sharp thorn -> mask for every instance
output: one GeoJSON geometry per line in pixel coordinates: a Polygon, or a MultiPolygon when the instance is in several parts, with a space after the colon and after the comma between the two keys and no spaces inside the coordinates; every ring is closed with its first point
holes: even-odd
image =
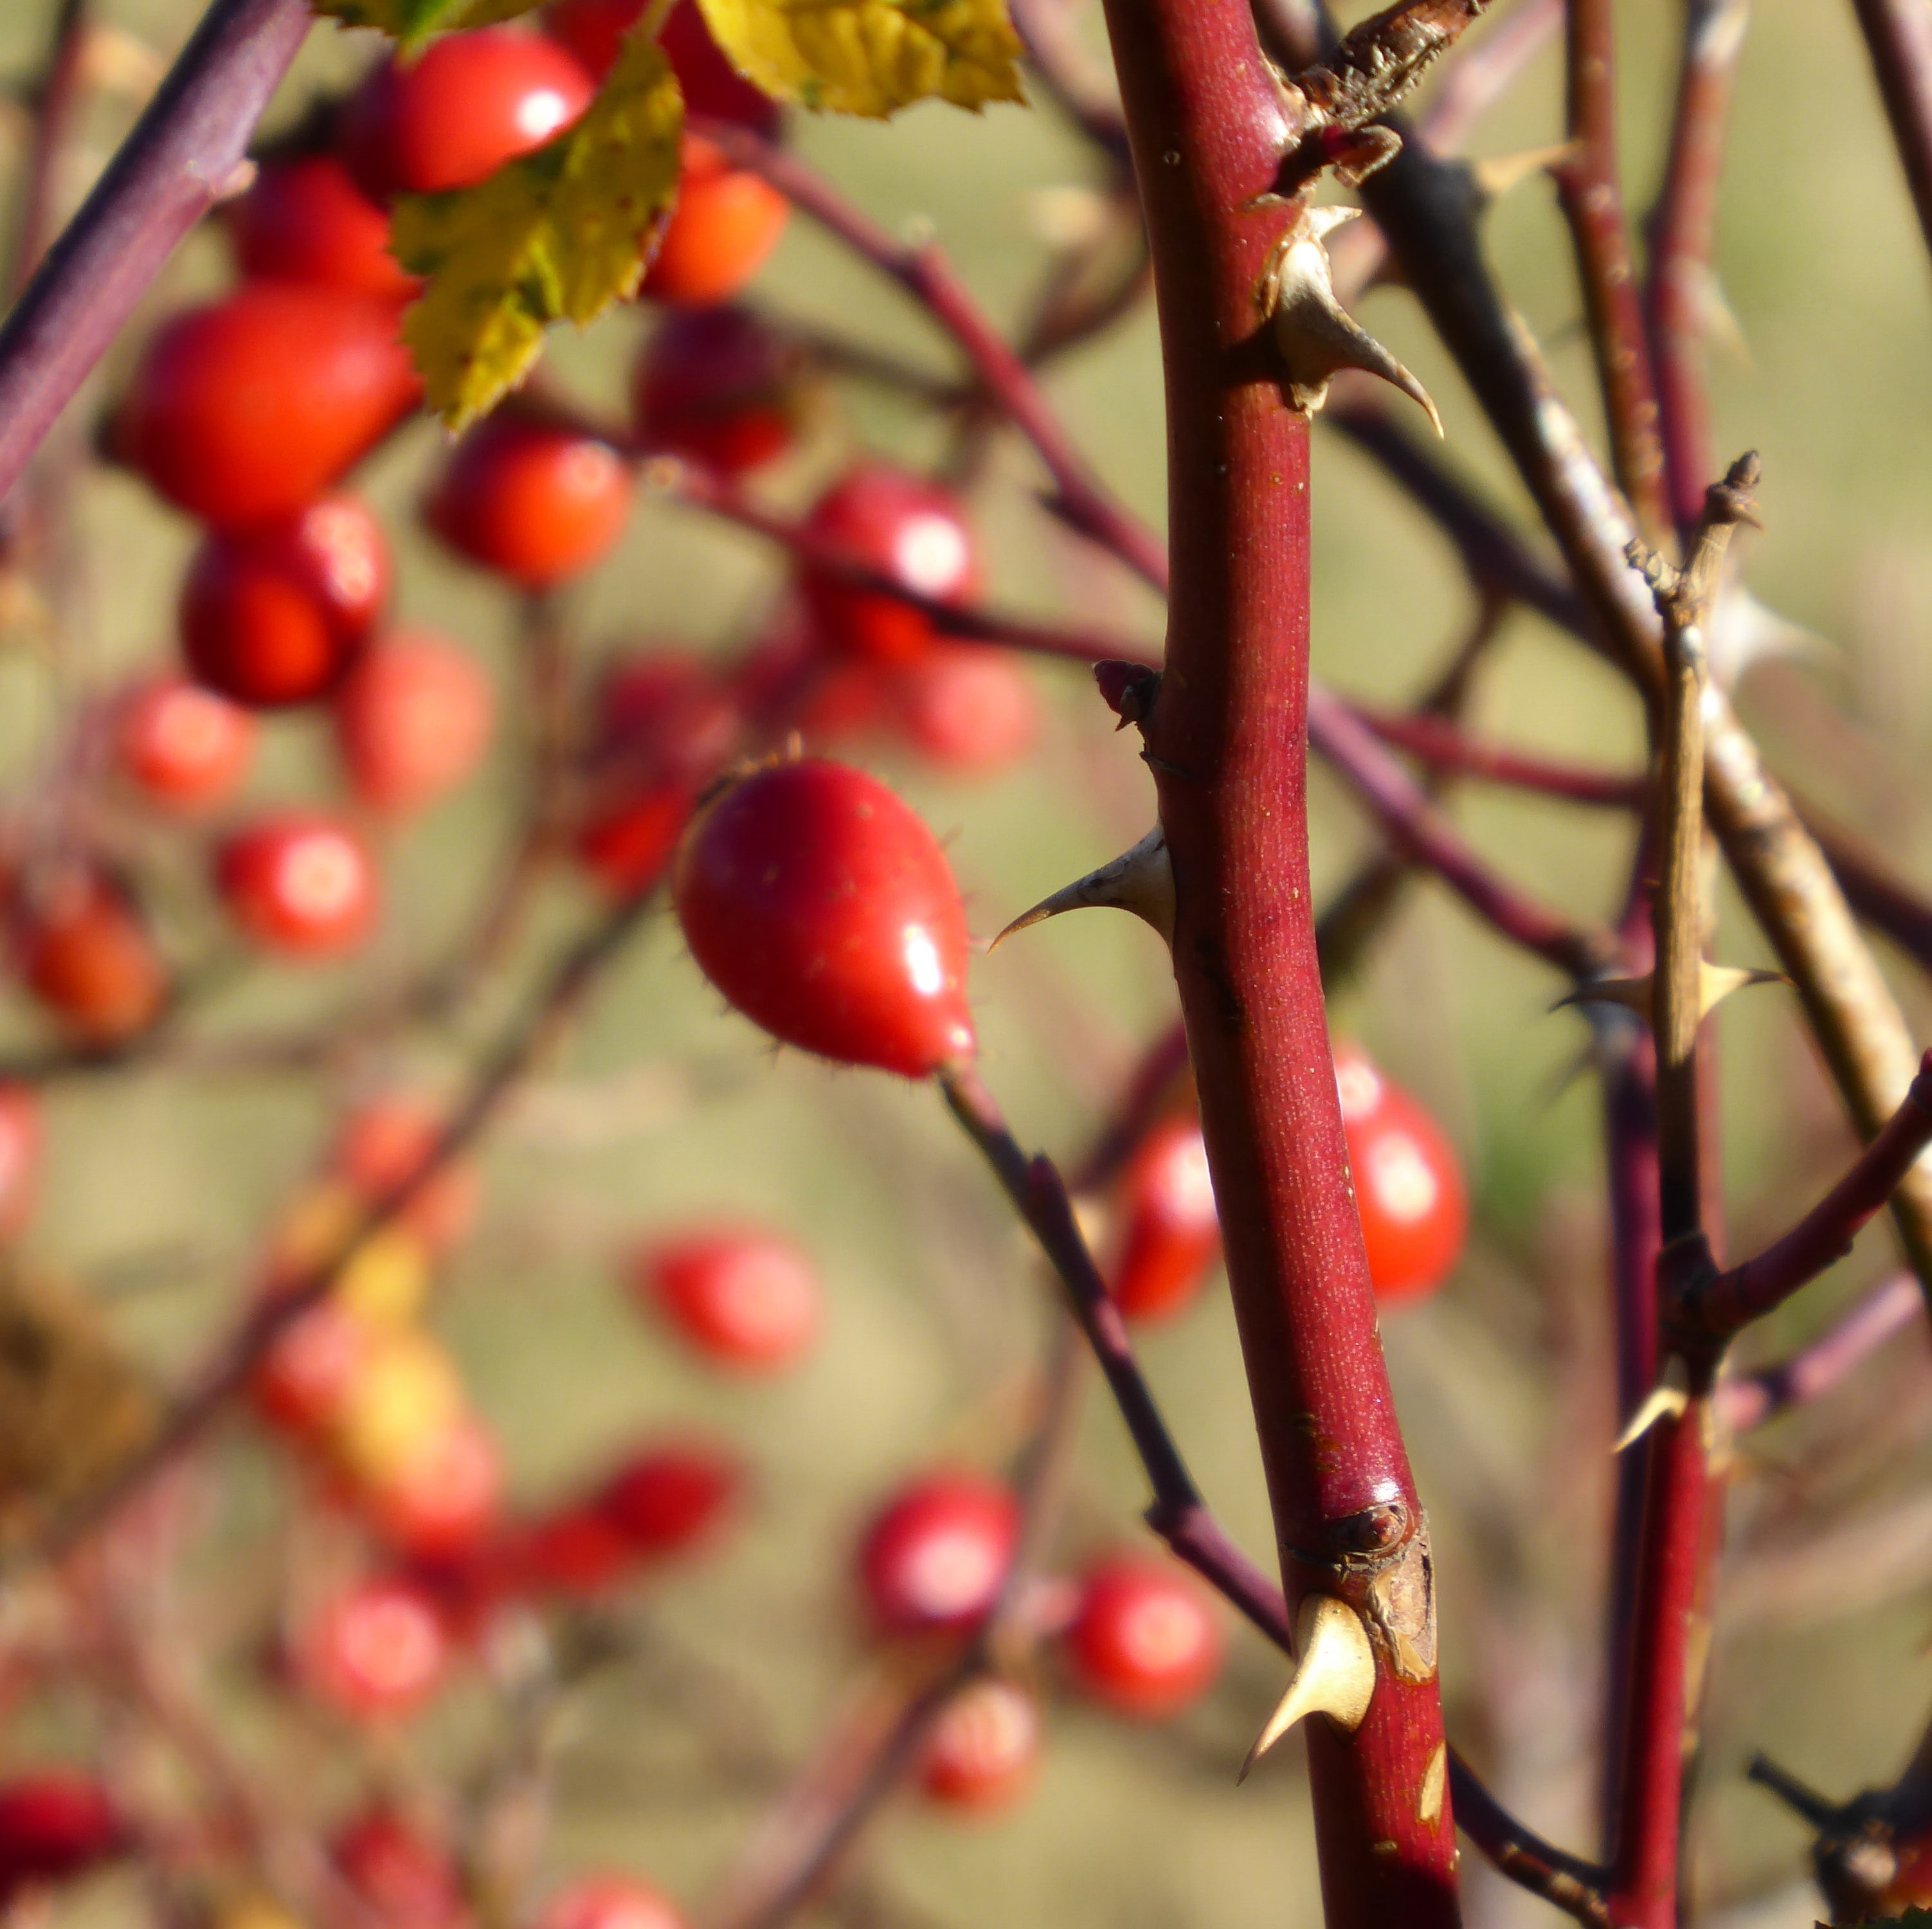
{"type": "Polygon", "coordinates": [[[1351,1732],[1359,1727],[1371,1703],[1377,1672],[1373,1647],[1360,1617],[1354,1609],[1336,1597],[1317,1594],[1304,1598],[1297,1619],[1296,1642],[1299,1659],[1286,1690],[1251,1748],[1237,1778],[1244,1782],[1257,1762],[1296,1722],[1313,1713],[1324,1714],[1351,1732]]]}
{"type": "Polygon", "coordinates": [[[1663,1376],[1633,1414],[1612,1446],[1612,1455],[1622,1454],[1662,1420],[1681,1418],[1688,1408],[1689,1399],[1684,1365],[1682,1359],[1673,1354],[1666,1364],[1663,1376]]]}
{"type": "Polygon", "coordinates": [[[1173,934],[1174,902],[1172,870],[1162,832],[1158,826],[1130,850],[1041,901],[1005,926],[988,947],[989,952],[1012,934],[1064,912],[1090,907],[1115,907],[1141,917],[1171,944],[1173,934]]]}

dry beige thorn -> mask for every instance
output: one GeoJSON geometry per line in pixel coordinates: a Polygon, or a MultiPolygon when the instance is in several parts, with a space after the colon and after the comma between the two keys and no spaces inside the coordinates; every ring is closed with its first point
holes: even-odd
{"type": "Polygon", "coordinates": [[[1575,158],[1580,151],[1580,142],[1568,142],[1498,156],[1474,159],[1468,164],[1471,176],[1486,200],[1496,200],[1538,172],[1555,171],[1575,158]]]}
{"type": "Polygon", "coordinates": [[[1130,850],[1039,902],[1006,926],[987,947],[989,952],[1012,934],[1056,915],[1078,908],[1098,907],[1120,908],[1143,919],[1171,945],[1174,928],[1174,898],[1172,869],[1162,831],[1158,826],[1130,850]]]}
{"type": "Polygon", "coordinates": [[[1631,1417],[1613,1445],[1612,1454],[1620,1454],[1634,1444],[1662,1419],[1681,1418],[1689,1407],[1688,1371],[1682,1358],[1673,1354],[1666,1362],[1659,1380],[1631,1417]]]}
{"type": "MultiPolygon", "coordinates": [[[[1640,976],[1598,980],[1583,986],[1556,1001],[1552,1010],[1593,1002],[1614,1002],[1624,1006],[1650,1023],[1653,1021],[1654,974],[1640,976]]],[[[1700,1017],[1705,1017],[1730,994],[1747,986],[1791,982],[1783,972],[1722,966],[1700,960],[1700,1017]]]]}
{"type": "Polygon", "coordinates": [[[1388,382],[1423,406],[1439,436],[1444,434],[1438,411],[1419,380],[1346,313],[1335,296],[1324,238],[1335,227],[1360,215],[1361,209],[1350,206],[1306,208],[1279,243],[1257,296],[1262,311],[1270,320],[1287,372],[1288,394],[1296,406],[1312,414],[1324,404],[1331,377],[1344,368],[1358,368],[1388,382]]]}
{"type": "Polygon", "coordinates": [[[1350,1732],[1360,1726],[1370,1704],[1377,1678],[1374,1649],[1361,1618],[1352,1607],[1336,1597],[1317,1594],[1304,1598],[1298,1618],[1295,1641],[1299,1658],[1287,1690],[1250,1749],[1237,1778],[1244,1781],[1256,1762],[1294,1724],[1313,1712],[1325,1714],[1350,1732]]]}

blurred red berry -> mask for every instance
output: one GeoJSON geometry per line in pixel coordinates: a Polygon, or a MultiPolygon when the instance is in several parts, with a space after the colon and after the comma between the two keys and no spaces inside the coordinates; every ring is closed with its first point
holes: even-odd
{"type": "Polygon", "coordinates": [[[822,759],[768,765],[733,783],[708,803],[688,831],[678,856],[674,892],[683,934],[700,968],[734,1006],[781,1040],[838,1061],[873,1065],[916,1078],[970,1055],[975,1038],[964,988],[969,944],[962,905],[944,853],[926,826],[893,793],[862,772],[822,759]]]}
{"type": "MultiPolygon", "coordinates": [[[[806,530],[854,561],[923,596],[948,603],[968,604],[980,592],[980,567],[974,538],[949,491],[885,464],[868,461],[853,469],[822,496],[807,519],[806,530]]],[[[893,598],[852,586],[829,572],[808,569],[802,579],[806,596],[828,649],[882,663],[910,664],[932,650],[936,632],[925,613],[893,598]]]]}
{"type": "Polygon", "coordinates": [[[1149,1133],[1126,1168],[1120,1186],[1124,1234],[1112,1289],[1117,1303],[1130,1318],[1152,1322],[1172,1317],[1191,1304],[1204,1282],[1220,1248],[1220,1233],[1206,1152],[1198,1124],[1191,1118],[1175,1118],[1157,1126],[1149,1133]]]}
{"type": "Polygon", "coordinates": [[[364,504],[338,496],[314,502],[288,519],[241,534],[211,534],[197,551],[184,583],[180,608],[181,638],[188,666],[200,682],[236,703],[254,708],[278,707],[313,701],[337,686],[387,599],[392,574],[388,547],[380,524],[364,504]]]}
{"type": "Polygon", "coordinates": [[[521,1580],[541,1591],[576,1597],[597,1593],[623,1578],[637,1564],[630,1538],[593,1505],[566,1508],[539,1518],[519,1535],[511,1564],[521,1580]]]}
{"type": "Polygon", "coordinates": [[[554,1894],[536,1917],[536,1929],[684,1929],[684,1917],[663,1893],[632,1876],[611,1874],[579,1878],[554,1894]]]}
{"type": "Polygon", "coordinates": [[[1387,1305],[1407,1304],[1427,1297],[1444,1282],[1460,1258],[1468,1230],[1468,1202],[1459,1159],[1441,1126],[1412,1096],[1386,1078],[1359,1047],[1342,1042],[1334,1048],[1337,1086],[1372,1284],[1378,1299],[1387,1305]]]}
{"type": "Polygon", "coordinates": [[[790,202],[761,176],[748,170],[732,167],[714,144],[694,134],[684,136],[677,201],[642,283],[644,295],[676,307],[700,308],[729,302],[742,291],[776,248],[789,218],[790,202]]]}
{"type": "Polygon", "coordinates": [[[119,454],[177,507],[219,528],[247,528],[294,516],[334,484],[416,406],[420,386],[398,334],[395,304],[329,287],[266,281],[248,284],[216,303],[182,312],[163,323],[148,340],[116,422],[115,438],[119,454]]]}
{"type": "Polygon", "coordinates": [[[340,160],[331,154],[314,154],[264,162],[254,184],[228,211],[238,262],[244,274],[251,278],[317,284],[396,301],[410,296],[418,285],[389,252],[390,224],[386,211],[364,194],[340,160]]]}
{"type": "MultiPolygon", "coordinates": [[[[442,1109],[425,1098],[397,1091],[364,1102],[349,1114],[329,1154],[329,1166],[366,1200],[374,1202],[410,1178],[435,1148],[447,1122],[442,1109]]],[[[401,1212],[404,1223],[434,1252],[445,1252],[468,1236],[481,1206],[482,1178],[473,1162],[460,1156],[447,1162],[414,1194],[401,1212]]]]}
{"type": "Polygon", "coordinates": [[[290,812],[261,819],[230,837],[220,848],[216,860],[216,882],[224,904],[242,931],[263,949],[294,958],[323,960],[358,948],[372,930],[377,914],[377,884],[372,860],[361,839],[346,824],[321,814],[290,812]]]}
{"type": "MultiPolygon", "coordinates": [[[[687,0],[674,8],[658,39],[676,74],[688,112],[733,122],[767,135],[777,131],[780,117],[778,105],[737,74],[710,34],[699,7],[687,0]]],[[[600,80],[614,63],[623,37],[643,14],[644,0],[558,0],[544,11],[543,27],[600,80]]]]}
{"type": "Polygon", "coordinates": [[[1005,651],[988,646],[935,643],[922,656],[900,669],[893,682],[894,708],[907,740],[922,756],[940,769],[969,777],[996,774],[1022,760],[1033,748],[1039,731],[1040,706],[1034,685],[1024,667],[1005,651]]]}
{"type": "Polygon", "coordinates": [[[104,1047],[124,1043],[148,1028],[159,1016],[169,995],[166,975],[152,936],[134,900],[118,882],[98,869],[83,868],[36,884],[14,906],[15,938],[22,974],[28,989],[64,1030],[83,1043],[104,1047]]]}
{"type": "Polygon", "coordinates": [[[494,687],[472,654],[434,632],[406,628],[380,636],[366,649],[334,694],[334,718],[338,742],[354,789],[362,800],[378,811],[400,814],[423,808],[459,786],[472,773],[488,748],[494,724],[494,687]]]}
{"type": "Polygon", "coordinates": [[[736,1458],[704,1445],[673,1442],[638,1453],[620,1467],[599,1490],[596,1504],[598,1513],[624,1537],[636,1558],[655,1560],[688,1554],[713,1535],[742,1497],[746,1478],[736,1458]]]}
{"type": "Polygon", "coordinates": [[[392,59],[376,68],[344,104],[338,122],[338,140],[348,169],[364,193],[381,202],[398,193],[437,193],[477,184],[506,163],[543,146],[575,122],[594,98],[596,86],[583,65],[555,41],[515,26],[494,26],[445,35],[407,62],[392,59]]]}
{"type": "Polygon", "coordinates": [[[444,1561],[469,1555],[480,1548],[499,1518],[505,1483],[502,1456],[491,1434],[474,1418],[463,1414],[414,1444],[398,1463],[370,1484],[368,1497],[375,1525],[388,1543],[403,1555],[428,1562],[444,1561]]]}
{"type": "Polygon", "coordinates": [[[1223,1646],[1220,1630],[1200,1588],[1171,1564],[1125,1554],[1102,1560],[1088,1570],[1082,1582],[1078,1609],[1066,1636],[1067,1657],[1075,1677],[1088,1694],[1117,1712],[1139,1719],[1161,1720],[1179,1713],[1198,1700],[1220,1673],[1223,1646]]]}
{"type": "Polygon", "coordinates": [[[324,1298],[285,1325],[265,1354],[252,1381],[254,1398],[265,1418],[298,1436],[315,1436],[329,1428],[340,1414],[373,1352],[372,1337],[365,1324],[335,1300],[324,1298]]]}
{"type": "Polygon", "coordinates": [[[438,536],[471,561],[529,590],[548,588],[584,572],[601,561],[621,536],[629,514],[633,486],[629,469],[614,449],[593,437],[524,418],[498,416],[472,430],[458,444],[425,506],[426,520],[438,536]]]}
{"type": "Polygon", "coordinates": [[[946,1807],[986,1813],[1008,1808],[1024,1794],[1034,1779],[1041,1745],[1040,1712],[1033,1696],[1015,1684],[994,1677],[974,1680],[953,1696],[940,1714],[928,1739],[920,1772],[921,1786],[928,1797],[946,1807]]]}
{"type": "Polygon", "coordinates": [[[782,454],[791,442],[797,357],[772,332],[739,308],[718,308],[673,311],[648,340],[637,364],[633,394],[634,419],[640,441],[646,447],[697,460],[736,476],[782,454]]]}
{"type": "Polygon", "coordinates": [[[918,1479],[898,1492],[876,1515],[862,1538],[857,1560],[860,1588],[871,1622],[877,1633],[890,1636],[964,1630],[981,1622],[992,1607],[1012,1557],[1019,1524],[1017,1504],[1010,1490],[1000,1482],[968,1473],[941,1472],[918,1479]]]}
{"type": "Polygon", "coordinates": [[[256,728],[247,712],[216,693],[183,679],[163,676],[145,682],[126,693],[116,715],[116,764],[124,778],[153,804],[184,814],[208,810],[224,802],[239,786],[254,758],[256,728]]]}
{"type": "Polygon", "coordinates": [[[405,1718],[425,1704],[440,1686],[448,1662],[445,1630],[434,1600],[422,1589],[404,1580],[388,1580],[363,1582],[328,1602],[303,1631],[298,1651],[301,1678],[310,1694],[340,1713],[357,1719],[405,1718]]]}
{"type": "Polygon", "coordinates": [[[37,1204],[44,1147],[43,1127],[39,1099],[32,1088],[23,1084],[0,1083],[0,1240],[12,1239],[22,1230],[37,1204]]]}
{"type": "Polygon", "coordinates": [[[22,1888],[32,1884],[66,1881],[123,1852],[130,1844],[128,1831],[110,1798],[98,1782],[78,1772],[55,1769],[27,1774],[0,1784],[0,1901],[10,1902],[22,1888]]]}
{"type": "Polygon", "coordinates": [[[668,1320],[696,1352],[719,1366],[754,1372],[772,1372],[794,1364],[808,1351],[817,1336],[823,1313],[823,1291],[816,1269],[794,1244],[775,1234],[743,1228],[722,1228],[694,1233],[648,1248],[634,1258],[632,1273],[640,1298],[668,1320]]]}
{"type": "Polygon", "coordinates": [[[331,1854],[346,1881],[380,1919],[403,1929],[450,1929],[466,1915],[459,1875],[449,1856],[400,1816],[386,1808],[368,1810],[344,1826],[331,1843],[331,1854]]]}

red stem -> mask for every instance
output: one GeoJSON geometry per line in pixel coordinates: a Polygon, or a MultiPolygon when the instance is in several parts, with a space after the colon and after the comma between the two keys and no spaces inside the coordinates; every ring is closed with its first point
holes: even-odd
{"type": "Polygon", "coordinates": [[[313,18],[305,0],[215,0],[146,110],[80,212],[47,255],[0,328],[0,500],[4,500],[57,417],[115,337],[178,242],[224,194],[242,163],[256,124],[304,38],[313,18]]]}
{"type": "Polygon", "coordinates": [[[1376,736],[1432,766],[1585,806],[1630,810],[1642,808],[1649,794],[1648,781],[1641,776],[1625,776],[1520,752],[1472,737],[1451,719],[1430,714],[1388,712],[1351,701],[1347,706],[1354,717],[1376,736]]]}
{"type": "Polygon", "coordinates": [[[1929,248],[1932,247],[1932,8],[1924,0],[1853,0],[1908,185],[1929,248]]]}
{"type": "MultiPolygon", "coordinates": [[[[1305,789],[1309,578],[1308,419],[1286,406],[1257,337],[1257,297],[1283,217],[1253,202],[1270,189],[1292,130],[1246,9],[1182,0],[1108,0],[1106,13],[1153,254],[1166,376],[1173,580],[1166,673],[1146,732],[1178,891],[1174,955],[1287,1593],[1353,1592],[1360,1578],[1344,1562],[1370,1550],[1419,1560],[1421,1516],[1388,1387],[1348,1174],[1317,968],[1308,874],[1305,789]]],[[[1332,1929],[1433,1929],[1459,1920],[1448,1800],[1424,1798],[1442,1780],[1442,1720],[1436,1679],[1405,1680],[1384,1661],[1366,1718],[1352,1735],[1316,1718],[1307,1742],[1326,1919],[1332,1929]]]]}
{"type": "Polygon", "coordinates": [[[1554,170],[1572,236],[1601,392],[1615,473],[1645,537],[1655,543],[1666,526],[1663,458],[1658,439],[1658,412],[1619,185],[1615,90],[1615,37],[1612,0],[1568,0],[1566,40],[1569,131],[1574,152],[1554,170]]]}
{"type": "Polygon", "coordinates": [[[1732,91],[1750,0],[1691,0],[1686,10],[1684,50],[1664,185],[1650,224],[1651,272],[1646,294],[1646,321],[1657,387],[1671,516],[1680,533],[1692,530],[1702,510],[1705,486],[1713,472],[1704,348],[1712,286],[1712,256],[1732,91]]]}

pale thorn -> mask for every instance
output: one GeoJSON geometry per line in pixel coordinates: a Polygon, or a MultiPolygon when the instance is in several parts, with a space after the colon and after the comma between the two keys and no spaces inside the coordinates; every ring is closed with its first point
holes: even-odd
{"type": "Polygon", "coordinates": [[[1580,142],[1568,142],[1504,155],[1476,159],[1468,164],[1470,176],[1486,202],[1496,200],[1539,172],[1553,172],[1576,158],[1580,150],[1580,142]]]}
{"type": "Polygon", "coordinates": [[[1612,1456],[1623,1454],[1663,1419],[1681,1418],[1689,1406],[1688,1371],[1682,1358],[1674,1354],[1666,1360],[1662,1376],[1633,1414],[1612,1446],[1612,1456]]]}
{"type": "Polygon", "coordinates": [[[108,25],[89,27],[82,42],[79,76],[82,86],[144,104],[158,88],[167,70],[167,63],[148,43],[130,33],[108,25]]]}
{"type": "Polygon", "coordinates": [[[1768,607],[1733,579],[1720,589],[1702,629],[1712,680],[1722,688],[1732,689],[1749,669],[1760,661],[1786,658],[1828,662],[1838,655],[1832,644],[1768,607]]]}
{"type": "Polygon", "coordinates": [[[1754,368],[1754,358],[1747,336],[1715,272],[1706,264],[1700,263],[1695,272],[1692,290],[1700,322],[1708,340],[1749,371],[1754,368]]]}
{"type": "Polygon", "coordinates": [[[1306,208],[1280,242],[1258,293],[1258,301],[1270,323],[1286,369],[1288,393],[1294,406],[1312,414],[1324,404],[1330,379],[1342,368],[1358,368],[1388,382],[1417,402],[1427,413],[1439,436],[1445,433],[1436,406],[1418,380],[1347,314],[1335,296],[1324,238],[1334,228],[1360,215],[1359,208],[1339,206],[1306,208]]]}
{"type": "Polygon", "coordinates": [[[1041,901],[1005,926],[988,946],[988,953],[1013,933],[1063,913],[1079,908],[1096,907],[1120,908],[1142,918],[1172,944],[1174,918],[1174,892],[1172,865],[1162,830],[1157,826],[1130,850],[1041,901]]]}
{"type": "MultiPolygon", "coordinates": [[[[1613,1002],[1626,1006],[1654,1025],[1654,973],[1640,976],[1598,980],[1582,986],[1556,1001],[1551,1010],[1593,1002],[1613,1002]]],[[[1702,959],[1700,962],[1700,1019],[1704,1017],[1733,992],[1750,985],[1790,982],[1786,975],[1778,971],[1721,966],[1702,959]]]]}
{"type": "Polygon", "coordinates": [[[1257,1762],[1296,1722],[1313,1713],[1325,1714],[1351,1732],[1360,1726],[1372,1701],[1377,1676],[1374,1649],[1362,1618],[1354,1609],[1336,1597],[1315,1593],[1304,1598],[1298,1618],[1295,1641],[1299,1659],[1286,1690],[1251,1748],[1237,1778],[1244,1782],[1257,1762]]]}

